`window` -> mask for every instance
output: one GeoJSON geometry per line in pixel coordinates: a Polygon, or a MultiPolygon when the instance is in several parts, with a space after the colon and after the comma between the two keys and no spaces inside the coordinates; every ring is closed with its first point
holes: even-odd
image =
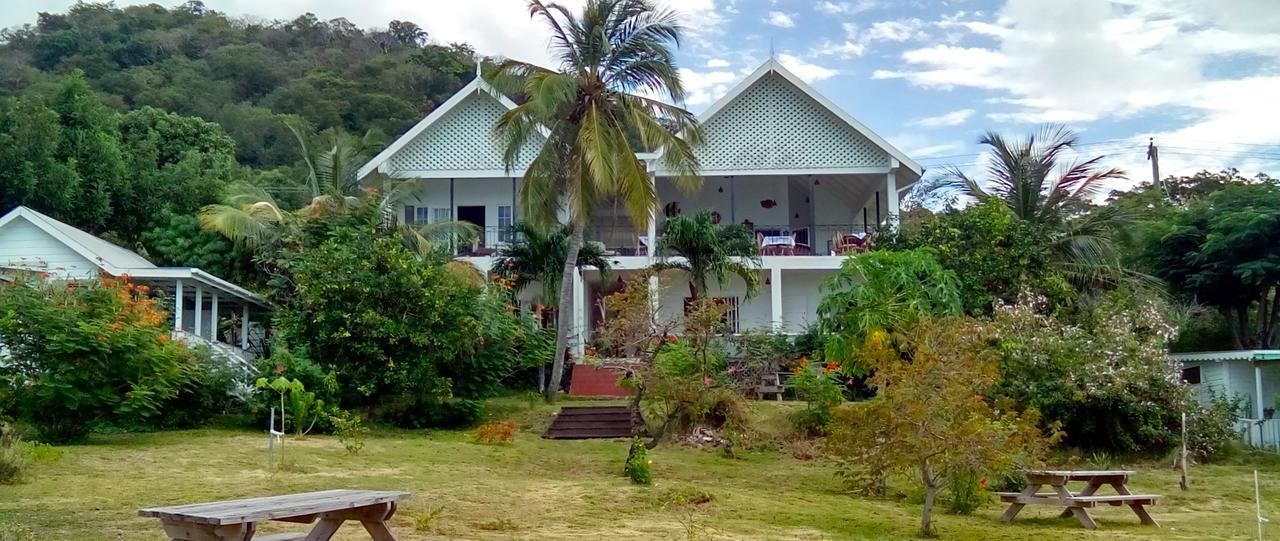
{"type": "Polygon", "coordinates": [[[437,223],[450,221],[450,208],[432,208],[431,223],[437,223]]]}
{"type": "Polygon", "coordinates": [[[512,231],[512,206],[497,206],[498,224],[498,242],[503,243],[507,243],[511,241],[512,231]]]}
{"type": "MultiPolygon", "coordinates": [[[[726,326],[729,333],[739,333],[739,297],[714,297],[712,300],[717,303],[728,306],[722,321],[726,326]]],[[[693,298],[684,298],[684,311],[687,315],[692,304],[693,298]]]]}
{"type": "Polygon", "coordinates": [[[404,205],[404,224],[410,224],[414,223],[415,213],[415,207],[411,205],[404,205]]]}
{"type": "Polygon", "coordinates": [[[415,216],[414,223],[429,223],[429,215],[430,209],[423,207],[419,207],[415,209],[415,216]]]}
{"type": "Polygon", "coordinates": [[[1181,378],[1184,383],[1191,384],[1199,384],[1201,381],[1201,371],[1199,366],[1192,367],[1189,367],[1182,369],[1181,378]]]}

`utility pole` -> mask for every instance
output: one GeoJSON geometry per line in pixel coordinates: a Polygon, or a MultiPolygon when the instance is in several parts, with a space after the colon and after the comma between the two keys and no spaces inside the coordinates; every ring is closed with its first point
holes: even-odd
{"type": "Polygon", "coordinates": [[[1154,143],[1154,139],[1152,136],[1149,140],[1149,145],[1147,151],[1147,159],[1151,161],[1152,175],[1152,181],[1153,185],[1161,188],[1165,192],[1167,197],[1172,198],[1167,187],[1161,182],[1159,172],[1159,162],[1158,147],[1154,143]]]}

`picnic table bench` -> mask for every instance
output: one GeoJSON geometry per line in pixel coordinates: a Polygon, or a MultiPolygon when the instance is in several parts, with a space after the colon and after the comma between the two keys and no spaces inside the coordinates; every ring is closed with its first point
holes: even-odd
{"type": "Polygon", "coordinates": [[[176,541],[329,541],[345,521],[359,521],[374,541],[396,541],[385,523],[395,514],[397,503],[409,496],[406,492],[351,490],[342,489],[276,496],[143,509],[138,512],[140,516],[160,519],[168,537],[176,541]],[[256,522],[275,521],[305,524],[316,523],[308,533],[275,534],[255,537],[256,522]]]}
{"type": "Polygon", "coordinates": [[[1011,523],[1024,506],[1031,504],[1053,505],[1067,508],[1062,512],[1061,517],[1074,516],[1086,529],[1095,530],[1098,526],[1085,509],[1105,505],[1117,506],[1126,505],[1139,517],[1142,524],[1159,526],[1145,509],[1146,505],[1155,505],[1160,495],[1131,494],[1125,483],[1136,472],[1123,470],[1073,471],[1042,470],[1024,472],[1028,482],[1023,492],[997,492],[1002,502],[1011,504],[1002,517],[1002,522],[1011,523]],[[1079,492],[1073,493],[1067,487],[1068,482],[1085,482],[1086,486],[1079,492]],[[1115,495],[1096,495],[1096,491],[1107,484],[1115,490],[1115,495]],[[1052,489],[1052,493],[1041,493],[1040,489],[1047,484],[1052,489]]]}

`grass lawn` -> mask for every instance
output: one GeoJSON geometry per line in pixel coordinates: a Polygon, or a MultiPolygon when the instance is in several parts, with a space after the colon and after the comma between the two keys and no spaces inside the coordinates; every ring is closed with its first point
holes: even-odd
{"type": "MultiPolygon", "coordinates": [[[[32,528],[39,540],[163,540],[157,520],[136,517],[136,508],[334,488],[397,489],[414,494],[392,521],[399,539],[583,539],[612,541],[666,539],[812,540],[817,539],[914,539],[921,506],[899,500],[859,498],[840,493],[828,463],[798,460],[782,452],[754,453],[732,460],[715,452],[664,445],[651,453],[656,485],[647,488],[632,486],[619,474],[628,443],[621,441],[546,441],[538,436],[553,409],[506,399],[498,402],[496,416],[517,419],[523,427],[512,446],[475,445],[466,431],[377,431],[359,456],[349,457],[336,439],[324,435],[286,441],[286,454],[297,470],[270,474],[265,471],[265,435],[243,431],[205,430],[93,437],[89,444],[65,447],[61,460],[37,464],[27,483],[0,487],[0,523],[22,523],[32,528]],[[712,502],[692,507],[666,504],[675,494],[699,492],[711,494],[712,502]]],[[[1029,505],[1014,526],[998,522],[1004,506],[991,502],[973,516],[940,515],[936,521],[944,539],[1252,539],[1254,535],[1252,465],[1205,466],[1192,469],[1193,491],[1180,492],[1175,470],[1147,465],[1130,485],[1137,491],[1167,495],[1152,511],[1162,528],[1142,527],[1127,508],[1104,508],[1093,513],[1103,529],[1084,532],[1073,519],[1056,519],[1057,510],[1029,505]]],[[[1280,536],[1280,459],[1262,464],[1264,512],[1270,515],[1280,536]]],[[[347,525],[337,539],[367,539],[359,527],[347,525]]],[[[764,404],[755,406],[773,414],[787,405],[764,404]]]]}

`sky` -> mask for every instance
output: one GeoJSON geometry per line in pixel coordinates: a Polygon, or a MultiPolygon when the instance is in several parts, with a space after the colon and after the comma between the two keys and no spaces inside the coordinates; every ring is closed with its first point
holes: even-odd
{"type": "MultiPolygon", "coordinates": [[[[1150,137],[1159,145],[1161,176],[1235,167],[1248,177],[1260,171],[1280,177],[1280,0],[657,0],[680,13],[686,29],[678,54],[689,109],[700,113],[772,54],[787,68],[934,173],[952,166],[974,171],[983,165],[977,138],[988,129],[1016,138],[1033,132],[1046,123],[1062,123],[1079,132],[1082,156],[1104,155],[1107,164],[1127,170],[1130,180],[1112,186],[1122,188],[1152,177],[1145,146],[1150,137]]],[[[390,20],[411,20],[427,30],[436,42],[468,42],[484,55],[510,57],[550,65],[545,28],[530,19],[523,0],[204,0],[205,6],[231,15],[260,20],[288,19],[309,11],[324,19],[343,17],[363,27],[385,27],[390,20]]],[[[72,0],[2,0],[0,28],[34,22],[37,11],[64,11],[72,0]]],[[[117,6],[149,2],[116,0],[117,6]]],[[[583,0],[561,0],[568,6],[581,5],[583,0]]]]}

